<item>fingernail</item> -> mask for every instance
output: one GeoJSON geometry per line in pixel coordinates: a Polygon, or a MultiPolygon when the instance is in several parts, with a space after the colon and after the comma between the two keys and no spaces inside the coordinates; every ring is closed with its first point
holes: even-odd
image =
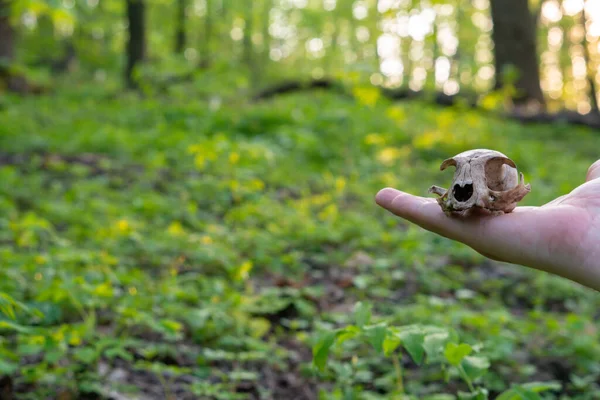
{"type": "Polygon", "coordinates": [[[386,188],[379,191],[376,196],[376,203],[381,206],[386,208],[390,206],[392,202],[400,193],[398,190],[391,188],[386,188]]]}

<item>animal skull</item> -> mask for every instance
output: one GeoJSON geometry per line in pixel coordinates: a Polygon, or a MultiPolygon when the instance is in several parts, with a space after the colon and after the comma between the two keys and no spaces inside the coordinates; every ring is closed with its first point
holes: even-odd
{"type": "Polygon", "coordinates": [[[484,149],[477,149],[464,152],[444,161],[441,165],[440,170],[445,170],[449,165],[457,168],[449,191],[434,185],[428,191],[440,196],[437,200],[444,212],[448,214],[458,214],[465,215],[474,210],[495,214],[510,213],[523,198],[530,192],[531,188],[529,184],[525,185],[523,174],[518,174],[515,163],[505,155],[496,151],[484,149]]]}

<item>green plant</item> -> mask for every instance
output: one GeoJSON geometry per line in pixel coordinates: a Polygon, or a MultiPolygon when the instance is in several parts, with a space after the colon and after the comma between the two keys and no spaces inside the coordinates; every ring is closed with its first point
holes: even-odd
{"type": "MultiPolygon", "coordinates": [[[[391,326],[385,322],[371,324],[373,306],[360,302],[355,305],[354,314],[355,324],[322,333],[313,346],[313,364],[322,371],[327,365],[327,360],[332,346],[340,346],[349,339],[370,344],[374,350],[393,361],[396,377],[396,389],[394,395],[400,398],[411,398],[404,388],[401,358],[404,350],[417,365],[437,364],[444,374],[449,380],[453,370],[467,386],[468,392],[457,392],[458,399],[488,400],[489,390],[477,384],[477,380],[486,373],[490,366],[489,360],[484,356],[477,354],[482,348],[459,342],[457,333],[440,327],[419,325],[391,326]]],[[[543,383],[534,382],[514,386],[499,395],[496,399],[541,399],[538,393],[553,390],[560,390],[561,385],[554,382],[543,383]]]]}

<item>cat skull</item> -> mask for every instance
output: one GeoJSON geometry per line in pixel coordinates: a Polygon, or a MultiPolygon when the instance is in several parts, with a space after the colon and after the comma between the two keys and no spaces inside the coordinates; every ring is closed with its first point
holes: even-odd
{"type": "Polygon", "coordinates": [[[441,165],[440,170],[444,170],[450,166],[455,166],[456,169],[450,189],[447,190],[433,185],[428,191],[440,196],[437,200],[444,212],[448,214],[459,214],[464,215],[476,210],[494,214],[510,213],[523,198],[530,192],[531,188],[529,184],[525,185],[523,174],[518,173],[515,163],[502,153],[493,150],[477,149],[464,152],[446,160],[441,165]]]}

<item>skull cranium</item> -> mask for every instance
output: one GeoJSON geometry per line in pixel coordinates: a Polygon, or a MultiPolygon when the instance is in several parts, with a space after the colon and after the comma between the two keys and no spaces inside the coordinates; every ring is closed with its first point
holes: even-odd
{"type": "Polygon", "coordinates": [[[518,173],[514,162],[502,153],[496,151],[484,149],[477,149],[464,152],[444,161],[439,168],[443,171],[449,166],[456,166],[456,171],[449,191],[433,185],[428,191],[440,196],[437,200],[443,211],[449,214],[460,214],[464,215],[474,210],[495,214],[510,213],[523,198],[530,192],[531,188],[529,184],[525,185],[523,175],[518,173]]]}

